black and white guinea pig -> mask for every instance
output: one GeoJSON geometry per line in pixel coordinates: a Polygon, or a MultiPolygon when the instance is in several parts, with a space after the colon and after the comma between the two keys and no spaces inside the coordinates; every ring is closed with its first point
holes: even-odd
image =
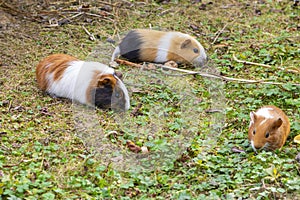
{"type": "Polygon", "coordinates": [[[58,97],[62,97],[77,101],[77,102],[91,106],[95,106],[101,108],[111,108],[119,110],[128,110],[130,106],[129,96],[127,89],[121,80],[121,75],[115,72],[113,68],[111,68],[106,65],[96,62],[89,62],[78,60],[77,58],[63,54],[54,54],[45,58],[37,65],[36,72],[37,83],[40,89],[50,94],[58,97]]]}
{"type": "Polygon", "coordinates": [[[153,30],[143,29],[135,29],[137,30],[132,30],[125,36],[117,47],[114,51],[111,60],[112,64],[116,58],[120,55],[130,61],[137,62],[149,62],[164,63],[168,61],[174,61],[178,63],[187,63],[192,64],[196,67],[202,66],[207,62],[207,57],[204,49],[202,45],[194,38],[187,34],[182,33],[178,32],[166,32],[153,30]]]}

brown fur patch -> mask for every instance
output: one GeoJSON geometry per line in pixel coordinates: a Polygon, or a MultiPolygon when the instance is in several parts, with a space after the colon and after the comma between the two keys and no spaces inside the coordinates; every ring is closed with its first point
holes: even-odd
{"type": "Polygon", "coordinates": [[[110,84],[114,90],[114,87],[115,89],[117,83],[117,79],[111,74],[104,74],[102,75],[103,72],[99,71],[95,71],[92,79],[90,82],[88,89],[87,87],[86,95],[87,103],[88,101],[91,105],[92,103],[92,99],[93,99],[92,95],[93,90],[100,87],[104,87],[105,84],[110,84]]]}
{"type": "Polygon", "coordinates": [[[155,59],[157,55],[157,48],[159,44],[160,38],[164,36],[166,33],[161,31],[142,29],[138,29],[140,30],[136,30],[140,33],[141,37],[142,42],[143,40],[143,44],[141,48],[140,55],[141,60],[148,62],[153,62],[155,59]]]}
{"type": "Polygon", "coordinates": [[[157,55],[157,49],[151,48],[153,49],[149,48],[143,48],[141,51],[140,55],[140,59],[143,61],[148,62],[153,62],[155,59],[157,55]]]}
{"type": "Polygon", "coordinates": [[[61,79],[65,69],[69,66],[68,63],[72,61],[77,61],[78,59],[72,56],[71,56],[64,54],[54,54],[49,56],[44,59],[37,65],[36,70],[36,76],[38,85],[43,91],[47,90],[49,84],[47,78],[46,78],[48,74],[54,73],[54,80],[56,81],[61,79]]]}
{"type": "Polygon", "coordinates": [[[269,143],[269,145],[268,149],[270,150],[274,150],[282,147],[285,143],[288,136],[290,132],[290,123],[288,118],[282,110],[274,106],[265,106],[261,108],[271,108],[274,110],[269,110],[270,114],[274,117],[270,119],[266,119],[263,117],[258,115],[254,115],[254,124],[253,124],[249,127],[248,134],[248,138],[251,142],[252,139],[254,143],[254,146],[258,149],[262,147],[267,143],[269,143]],[[279,119],[281,119],[282,123],[280,127],[278,128],[279,123],[278,122],[279,119]],[[269,137],[267,138],[265,137],[267,132],[268,134],[269,132],[269,137]],[[253,136],[253,134],[254,129],[255,130],[255,134],[253,136]]]}

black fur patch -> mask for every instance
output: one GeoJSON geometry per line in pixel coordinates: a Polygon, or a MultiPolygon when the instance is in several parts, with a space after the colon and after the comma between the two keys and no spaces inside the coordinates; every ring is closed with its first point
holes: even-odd
{"type": "Polygon", "coordinates": [[[109,85],[102,88],[96,88],[92,93],[93,101],[95,106],[102,109],[109,108],[111,107],[111,98],[113,91],[112,87],[109,85]]]}
{"type": "Polygon", "coordinates": [[[125,36],[119,46],[121,56],[131,61],[138,62],[140,61],[140,49],[143,43],[139,34],[136,30],[132,30],[125,36]]]}
{"type": "Polygon", "coordinates": [[[115,111],[124,111],[125,109],[125,99],[123,91],[117,88],[114,90],[113,90],[111,85],[108,85],[102,88],[97,88],[92,92],[94,105],[99,108],[104,109],[110,108],[115,111]]]}

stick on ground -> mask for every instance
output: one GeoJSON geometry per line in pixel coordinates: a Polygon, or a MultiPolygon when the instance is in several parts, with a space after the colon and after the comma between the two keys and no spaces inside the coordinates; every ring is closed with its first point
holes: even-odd
{"type": "MultiPolygon", "coordinates": [[[[275,68],[273,67],[270,65],[269,65],[258,63],[247,61],[245,61],[237,59],[235,55],[233,53],[233,58],[236,62],[250,65],[261,66],[267,68],[275,68]]],[[[288,69],[287,69],[280,67],[275,67],[277,68],[284,71],[295,73],[300,73],[300,70],[288,69]]]]}
{"type": "MultiPolygon", "coordinates": [[[[185,73],[181,75],[183,76],[186,75],[199,75],[203,77],[221,79],[225,81],[232,81],[249,84],[253,84],[258,83],[262,84],[279,85],[283,85],[287,83],[278,82],[274,82],[262,80],[258,80],[240,79],[223,76],[222,75],[206,73],[202,72],[198,72],[184,69],[176,68],[171,67],[160,64],[155,64],[156,68],[160,68],[170,70],[185,73]]],[[[143,66],[143,65],[135,63],[125,60],[119,59],[114,60],[119,64],[121,64],[133,67],[142,68],[146,69],[148,68],[143,66]]],[[[300,84],[295,83],[291,83],[291,85],[298,86],[300,86],[300,84]]]]}

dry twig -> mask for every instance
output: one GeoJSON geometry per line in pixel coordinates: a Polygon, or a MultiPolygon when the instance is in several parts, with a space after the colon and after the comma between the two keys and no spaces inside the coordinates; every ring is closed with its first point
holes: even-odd
{"type": "Polygon", "coordinates": [[[91,13],[85,13],[86,15],[102,18],[100,19],[105,19],[109,21],[114,22],[114,20],[110,18],[100,15],[91,13]]]}
{"type": "Polygon", "coordinates": [[[212,43],[210,44],[213,45],[219,37],[223,32],[225,29],[229,24],[228,22],[227,24],[225,24],[223,28],[217,32],[217,34],[214,39],[212,43]]]}
{"type": "MultiPolygon", "coordinates": [[[[275,68],[269,65],[258,63],[247,61],[237,59],[235,55],[233,53],[233,58],[236,62],[245,64],[259,66],[267,68],[275,68]]],[[[275,67],[277,68],[284,71],[295,73],[300,73],[300,70],[294,69],[296,70],[292,69],[287,69],[280,67],[275,67]]]]}
{"type": "Polygon", "coordinates": [[[88,35],[90,39],[90,40],[95,41],[96,39],[93,34],[88,31],[84,26],[84,24],[82,27],[84,30],[88,35]]]}
{"type": "Polygon", "coordinates": [[[119,59],[114,60],[119,64],[121,64],[135,67],[142,68],[142,65],[135,63],[125,60],[119,59]]]}
{"type": "MultiPolygon", "coordinates": [[[[203,77],[220,79],[226,81],[233,81],[242,83],[253,84],[257,83],[275,85],[283,85],[287,83],[278,82],[274,82],[262,80],[258,80],[240,79],[223,76],[222,75],[206,73],[202,72],[198,72],[184,69],[176,68],[171,67],[159,64],[155,64],[156,68],[159,68],[185,73],[180,75],[182,76],[189,75],[199,75],[203,77]]],[[[115,61],[120,64],[122,64],[134,67],[148,69],[147,67],[143,66],[143,65],[120,59],[116,59],[115,61]]],[[[296,86],[300,86],[300,84],[294,83],[290,84],[296,86]]]]}

